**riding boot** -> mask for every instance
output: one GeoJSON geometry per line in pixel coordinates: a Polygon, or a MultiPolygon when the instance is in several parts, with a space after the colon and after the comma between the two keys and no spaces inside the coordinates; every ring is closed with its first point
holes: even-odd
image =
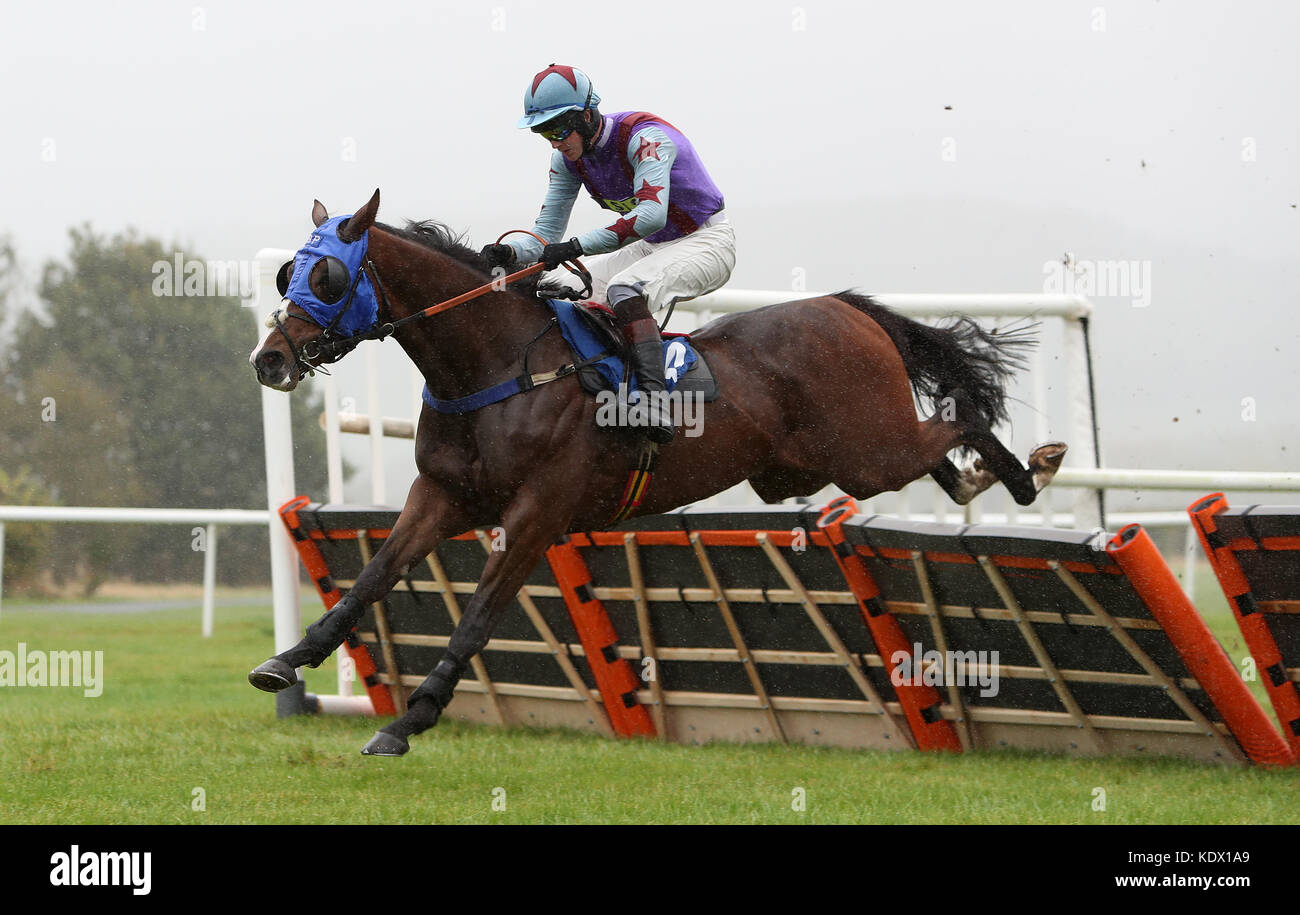
{"type": "Polygon", "coordinates": [[[646,435],[655,443],[668,444],[675,434],[665,380],[662,340],[656,323],[650,315],[643,297],[635,297],[620,302],[615,311],[620,317],[631,318],[623,325],[623,334],[629,345],[629,361],[641,391],[646,418],[646,435]]]}

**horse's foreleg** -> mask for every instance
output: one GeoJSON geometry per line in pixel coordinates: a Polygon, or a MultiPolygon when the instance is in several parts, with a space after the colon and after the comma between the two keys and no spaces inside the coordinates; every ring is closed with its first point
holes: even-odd
{"type": "Polygon", "coordinates": [[[297,683],[296,667],[317,667],[334,652],[364,615],[366,607],[387,595],[405,573],[427,556],[441,540],[459,533],[471,524],[466,515],[438,484],[422,475],[413,483],[405,505],[389,537],[361,572],[352,588],[326,613],[307,628],[305,636],[296,646],[268,660],[249,674],[250,684],[275,693],[297,683]]]}
{"type": "Polygon", "coordinates": [[[512,506],[503,519],[507,549],[490,554],[477,587],[450,639],[446,652],[427,679],[408,697],[406,714],[378,731],[362,750],[365,755],[401,756],[409,749],[408,737],[433,727],[452,698],[453,691],[470,659],[485,647],[498,621],[545,552],[568,529],[567,515],[555,506],[542,507],[530,500],[527,508],[512,506]]]}

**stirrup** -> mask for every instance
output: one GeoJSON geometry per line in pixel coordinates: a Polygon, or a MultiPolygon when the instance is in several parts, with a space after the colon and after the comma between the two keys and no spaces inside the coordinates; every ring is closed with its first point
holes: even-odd
{"type": "Polygon", "coordinates": [[[638,381],[641,383],[636,394],[645,401],[640,407],[645,411],[646,423],[640,427],[647,439],[657,445],[669,444],[675,436],[675,428],[673,424],[671,403],[667,398],[667,392],[663,390],[653,392],[647,388],[638,372],[638,381]]]}

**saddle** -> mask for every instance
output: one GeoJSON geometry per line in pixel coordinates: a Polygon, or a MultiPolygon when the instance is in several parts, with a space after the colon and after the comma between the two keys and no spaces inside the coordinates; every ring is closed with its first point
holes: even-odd
{"type": "MultiPolygon", "coordinates": [[[[423,401],[438,412],[446,414],[466,414],[576,372],[580,384],[587,393],[598,395],[603,391],[619,392],[620,386],[628,396],[638,388],[625,356],[625,341],[615,327],[612,310],[598,306],[592,307],[558,299],[545,299],[555,316],[555,321],[575,357],[574,362],[551,372],[529,374],[525,352],[522,374],[461,397],[447,400],[436,398],[426,384],[422,393],[423,401]]],[[[702,355],[691,346],[689,335],[671,334],[664,340],[665,380],[669,392],[679,390],[708,402],[719,398],[719,387],[702,355]]]]}
{"type": "MultiPolygon", "coordinates": [[[[591,302],[576,302],[548,299],[548,303],[557,316],[562,334],[573,350],[577,361],[582,362],[602,352],[609,353],[607,358],[580,368],[577,374],[582,388],[593,395],[605,390],[616,391],[620,384],[626,385],[629,392],[636,391],[635,378],[629,370],[627,344],[616,324],[613,310],[602,304],[591,302]]],[[[669,389],[689,394],[700,392],[705,402],[712,402],[720,396],[719,386],[703,355],[691,345],[689,334],[664,333],[665,374],[669,389]]]]}

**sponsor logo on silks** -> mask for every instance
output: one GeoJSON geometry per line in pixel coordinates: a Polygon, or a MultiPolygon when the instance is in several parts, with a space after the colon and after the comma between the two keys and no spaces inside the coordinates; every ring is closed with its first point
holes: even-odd
{"type": "Polygon", "coordinates": [[[635,196],[620,200],[615,200],[604,198],[596,198],[599,205],[606,209],[621,213],[627,213],[631,211],[642,201],[635,196]]]}
{"type": "Polygon", "coordinates": [[[703,421],[704,397],[703,392],[698,390],[686,393],[679,390],[649,393],[639,390],[632,393],[630,401],[626,385],[620,384],[618,392],[607,390],[600,391],[595,397],[597,405],[595,420],[598,427],[645,427],[650,425],[649,406],[652,401],[661,415],[670,415],[673,426],[683,426],[685,436],[689,438],[698,437],[703,434],[703,421]]]}
{"type": "Polygon", "coordinates": [[[56,852],[51,857],[50,883],[54,886],[130,886],[134,895],[149,895],[151,888],[151,852],[81,852],[78,845],[72,845],[69,852],[56,852]]]}
{"type": "Polygon", "coordinates": [[[19,642],[17,652],[0,649],[0,687],[81,687],[86,698],[98,698],[103,692],[103,651],[56,651],[28,650],[26,643],[19,642]]]}
{"type": "Polygon", "coordinates": [[[996,696],[999,689],[999,654],[997,650],[990,651],[940,652],[936,650],[923,651],[921,643],[913,643],[913,654],[902,651],[894,652],[890,660],[894,666],[891,672],[891,681],[895,686],[914,685],[941,686],[946,685],[979,686],[981,697],[996,696]]]}

